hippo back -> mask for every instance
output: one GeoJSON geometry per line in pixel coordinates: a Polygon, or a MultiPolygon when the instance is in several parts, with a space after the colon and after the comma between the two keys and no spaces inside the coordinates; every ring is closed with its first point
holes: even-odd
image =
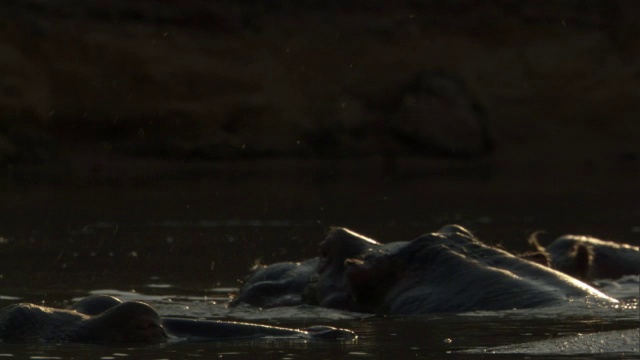
{"type": "Polygon", "coordinates": [[[454,312],[480,310],[498,310],[547,306],[565,302],[569,299],[589,296],[607,302],[616,302],[589,286],[568,276],[535,263],[518,258],[504,251],[482,243],[461,227],[450,226],[444,231],[424,235],[390,252],[386,256],[366,257],[361,260],[347,262],[346,276],[349,281],[353,297],[361,307],[362,311],[399,314],[410,314],[440,312],[454,312]]]}
{"type": "Polygon", "coordinates": [[[404,273],[392,287],[381,305],[392,313],[418,313],[483,310],[498,310],[547,306],[562,303],[571,298],[592,297],[607,302],[616,302],[593,288],[569,276],[532,262],[521,259],[505,251],[483,244],[467,233],[434,233],[425,235],[413,241],[393,256],[393,262],[405,266],[404,273]]]}
{"type": "Polygon", "coordinates": [[[31,304],[15,304],[6,307],[0,311],[0,339],[5,342],[14,343],[55,342],[68,342],[73,338],[74,334],[68,331],[69,326],[89,317],[74,311],[62,310],[58,310],[54,312],[47,308],[31,304]]]}
{"type": "Polygon", "coordinates": [[[304,290],[307,286],[312,275],[315,272],[319,262],[319,258],[314,258],[301,262],[287,262],[277,263],[261,268],[257,270],[247,278],[237,294],[228,305],[234,307],[242,303],[265,308],[281,306],[292,306],[301,304],[304,290]]]}

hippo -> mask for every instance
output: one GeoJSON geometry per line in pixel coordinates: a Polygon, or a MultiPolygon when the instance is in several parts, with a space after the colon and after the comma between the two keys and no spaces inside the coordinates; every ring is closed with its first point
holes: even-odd
{"type": "Polygon", "coordinates": [[[400,314],[415,314],[441,312],[461,312],[483,310],[499,310],[533,308],[562,304],[572,299],[589,297],[612,303],[617,302],[597,290],[566,275],[532,262],[524,260],[503,250],[481,243],[466,229],[456,225],[445,227],[436,233],[427,234],[382,255],[367,255],[344,261],[344,277],[350,285],[351,296],[364,312],[400,314]]]}
{"type": "MultiPolygon", "coordinates": [[[[314,270],[305,267],[303,271],[297,273],[295,281],[298,289],[306,280],[306,285],[300,297],[302,303],[337,309],[368,313],[391,314],[420,314],[440,312],[461,312],[483,310],[500,310],[541,307],[559,305],[575,299],[594,299],[606,304],[614,304],[618,302],[590,286],[567,275],[531,261],[520,258],[505,251],[482,243],[467,230],[457,225],[448,225],[433,233],[425,234],[411,241],[402,241],[383,244],[344,228],[333,228],[320,246],[321,255],[311,263],[318,263],[314,270]]],[[[289,278],[270,278],[268,283],[260,281],[261,272],[271,273],[268,266],[251,276],[242,288],[231,306],[236,306],[242,302],[237,300],[262,291],[259,303],[263,305],[277,304],[280,294],[291,298],[291,293],[279,294],[276,287],[270,286],[273,282],[286,283],[289,278]]]]}
{"type": "Polygon", "coordinates": [[[617,279],[625,275],[640,275],[640,247],[601,240],[587,236],[565,235],[558,238],[545,248],[538,243],[535,232],[529,239],[530,244],[534,245],[538,251],[545,254],[548,259],[549,267],[584,281],[591,281],[601,279],[617,279]]]}
{"type": "Polygon", "coordinates": [[[10,305],[0,311],[0,338],[3,342],[12,343],[32,343],[36,342],[47,343],[71,342],[76,343],[108,343],[112,344],[133,343],[160,343],[166,341],[168,336],[163,326],[161,318],[155,310],[147,304],[139,302],[124,302],[111,307],[97,315],[88,315],[74,310],[58,309],[30,304],[22,303],[10,305]]]}
{"type": "Polygon", "coordinates": [[[383,257],[407,245],[409,242],[395,242],[383,244],[345,228],[332,228],[325,240],[320,243],[321,254],[318,267],[310,279],[304,294],[306,303],[319,306],[359,312],[364,311],[355,298],[351,284],[351,279],[345,275],[346,270],[355,259],[383,257]]]}
{"type": "Polygon", "coordinates": [[[283,262],[277,263],[267,266],[258,266],[253,269],[253,274],[245,279],[243,286],[243,291],[230,301],[229,306],[233,307],[242,303],[255,306],[267,308],[285,306],[293,306],[303,304],[303,293],[308,284],[309,278],[318,266],[319,258],[316,257],[302,262],[283,262]]]}
{"type": "Polygon", "coordinates": [[[254,268],[244,281],[238,292],[231,300],[228,306],[233,307],[243,304],[264,308],[309,304],[355,311],[357,307],[352,303],[346,282],[340,281],[340,277],[333,274],[342,271],[341,266],[346,259],[360,256],[369,252],[382,251],[401,245],[407,242],[401,242],[389,244],[382,244],[345,228],[331,228],[328,236],[320,245],[322,256],[313,258],[299,262],[281,262],[254,268]],[[325,277],[338,279],[336,281],[325,281],[319,282],[319,270],[323,271],[325,277]],[[318,293],[321,294],[322,301],[318,303],[318,293]]]}
{"type": "Polygon", "coordinates": [[[90,343],[115,344],[153,344],[166,342],[170,339],[197,341],[274,337],[314,339],[330,339],[349,340],[357,337],[352,331],[328,326],[313,326],[303,329],[295,329],[257,324],[225,321],[198,320],[181,318],[161,317],[150,305],[140,302],[123,302],[115,297],[104,295],[95,295],[83,299],[66,309],[61,309],[22,303],[8,306],[0,311],[0,341],[8,343],[90,343]]]}

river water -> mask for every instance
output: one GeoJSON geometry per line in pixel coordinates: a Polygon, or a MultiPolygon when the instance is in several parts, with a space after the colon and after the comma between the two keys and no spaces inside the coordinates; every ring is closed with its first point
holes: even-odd
{"type": "MultiPolygon", "coordinates": [[[[345,226],[382,242],[408,240],[453,222],[470,228],[481,240],[517,251],[526,250],[528,235],[542,229],[541,242],[547,243],[563,233],[588,234],[638,245],[640,240],[640,199],[634,178],[612,179],[600,174],[588,174],[580,181],[568,182],[546,177],[535,179],[487,173],[480,168],[461,174],[454,169],[441,172],[408,170],[398,176],[375,170],[347,170],[333,165],[311,168],[289,164],[270,172],[247,165],[228,167],[191,167],[179,174],[159,168],[153,175],[103,176],[99,179],[77,177],[71,180],[53,177],[41,178],[32,173],[14,174],[2,184],[3,207],[0,216],[0,306],[22,301],[62,307],[90,294],[102,293],[151,303],[163,315],[248,321],[294,327],[322,324],[352,329],[358,333],[358,340],[341,342],[292,340],[223,341],[204,343],[179,343],[133,348],[74,345],[1,345],[0,356],[39,359],[94,359],[271,358],[283,359],[388,358],[521,358],[522,354],[490,354],[479,351],[490,347],[612,330],[638,328],[638,277],[601,283],[605,292],[624,300],[622,307],[606,308],[587,306],[538,310],[397,317],[372,316],[308,307],[264,310],[245,307],[226,309],[227,299],[253,264],[312,258],[330,225],[345,226]]],[[[638,351],[615,352],[616,345],[605,346],[600,358],[640,358],[638,351]]],[[[550,349],[536,358],[557,358],[563,355],[561,349],[550,349]]],[[[593,358],[593,354],[574,355],[570,358],[593,358]]]]}

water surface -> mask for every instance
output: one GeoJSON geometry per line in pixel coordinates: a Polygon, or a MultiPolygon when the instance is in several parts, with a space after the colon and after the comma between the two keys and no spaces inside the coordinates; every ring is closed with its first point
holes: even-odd
{"type": "MultiPolygon", "coordinates": [[[[345,226],[382,242],[409,240],[450,223],[459,223],[475,232],[481,240],[519,252],[527,249],[526,239],[533,231],[545,230],[540,239],[544,244],[565,233],[584,234],[640,245],[640,205],[636,183],[630,178],[612,179],[594,173],[574,183],[487,174],[481,171],[462,175],[413,170],[404,174],[390,176],[377,170],[362,170],[332,166],[312,169],[301,165],[266,171],[245,166],[205,168],[189,175],[168,173],[146,177],[115,178],[100,182],[93,179],[68,181],[35,179],[3,182],[2,200],[5,205],[0,211],[0,306],[23,301],[62,307],[90,294],[103,293],[149,302],[164,315],[240,320],[296,327],[323,324],[349,328],[360,334],[356,341],[337,342],[293,340],[224,341],[205,343],[181,343],[131,348],[73,345],[1,345],[0,355],[27,358],[78,358],[115,359],[125,357],[145,359],[222,358],[334,359],[339,358],[522,358],[518,355],[458,352],[559,337],[638,327],[638,277],[616,282],[602,282],[603,289],[615,297],[627,299],[621,308],[578,307],[572,308],[463,314],[438,314],[406,317],[374,316],[307,307],[265,310],[243,307],[227,310],[228,293],[233,292],[253,264],[313,258],[329,226],[345,226]]],[[[601,358],[621,358],[620,354],[609,352],[601,358]]],[[[594,355],[570,355],[574,358],[592,359],[594,355]]],[[[637,353],[625,353],[623,358],[640,358],[637,353]]],[[[559,353],[539,357],[558,358],[559,353]]]]}

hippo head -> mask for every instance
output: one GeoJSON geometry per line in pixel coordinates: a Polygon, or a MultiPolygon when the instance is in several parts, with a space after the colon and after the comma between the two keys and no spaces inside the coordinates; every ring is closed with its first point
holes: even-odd
{"type": "Polygon", "coordinates": [[[317,269],[319,260],[317,257],[300,262],[282,262],[256,268],[244,281],[242,286],[232,299],[228,306],[233,307],[243,303],[264,308],[268,308],[282,306],[293,306],[302,304],[303,292],[307,286],[312,275],[317,269]]]}
{"type": "MultiPolygon", "coordinates": [[[[571,235],[564,235],[554,241],[543,250],[548,254],[552,268],[576,278],[590,281],[596,279],[610,278],[614,279],[622,276],[640,273],[640,247],[597,239],[589,236],[571,235]]],[[[534,242],[534,245],[540,246],[534,242]]]]}
{"type": "MultiPolygon", "coordinates": [[[[402,260],[402,256],[391,256],[406,246],[407,242],[395,242],[383,244],[342,227],[335,227],[330,230],[324,241],[320,243],[320,255],[316,272],[310,277],[308,285],[304,291],[303,298],[307,304],[359,312],[373,312],[372,299],[379,299],[394,285],[405,269],[407,262],[402,260]]],[[[456,233],[460,231],[467,232],[460,227],[452,225],[441,229],[447,233],[456,233]]]]}
{"type": "Polygon", "coordinates": [[[590,267],[593,261],[594,255],[592,247],[580,237],[574,236],[564,236],[557,239],[545,249],[551,258],[551,264],[553,268],[564,273],[576,278],[583,279],[587,279],[590,267]]]}
{"type": "Polygon", "coordinates": [[[168,336],[162,324],[162,320],[156,311],[147,304],[139,302],[124,302],[108,309],[102,313],[86,320],[75,330],[76,334],[76,340],[83,342],[110,343],[158,343],[166,341],[168,336]]]}
{"type": "Polygon", "coordinates": [[[429,282],[436,280],[431,278],[429,274],[439,274],[442,270],[439,265],[443,258],[449,257],[458,252],[466,252],[469,246],[473,244],[472,235],[465,229],[457,225],[447,225],[435,233],[426,234],[410,242],[405,242],[388,244],[383,251],[371,252],[360,257],[346,260],[344,274],[353,299],[363,312],[389,312],[389,306],[385,304],[388,298],[401,298],[404,291],[404,284],[411,284],[406,287],[415,289],[419,286],[428,286],[429,282]]]}
{"type": "Polygon", "coordinates": [[[331,229],[324,241],[319,244],[321,253],[316,271],[311,277],[308,285],[304,292],[305,301],[310,304],[334,308],[357,311],[358,309],[352,297],[348,282],[345,276],[345,269],[348,263],[378,251],[385,246],[377,242],[345,228],[336,227],[331,229]]]}
{"type": "MultiPolygon", "coordinates": [[[[321,254],[317,271],[311,278],[309,284],[305,290],[305,299],[307,303],[327,307],[356,311],[372,312],[372,299],[378,299],[396,284],[406,271],[412,255],[411,250],[405,250],[410,242],[394,242],[386,244],[382,244],[345,228],[331,228],[326,238],[320,245],[321,254]]],[[[436,232],[441,237],[461,237],[465,239],[473,238],[471,234],[464,228],[458,225],[447,225],[436,232]]],[[[423,248],[421,244],[414,249],[423,248]]]]}

